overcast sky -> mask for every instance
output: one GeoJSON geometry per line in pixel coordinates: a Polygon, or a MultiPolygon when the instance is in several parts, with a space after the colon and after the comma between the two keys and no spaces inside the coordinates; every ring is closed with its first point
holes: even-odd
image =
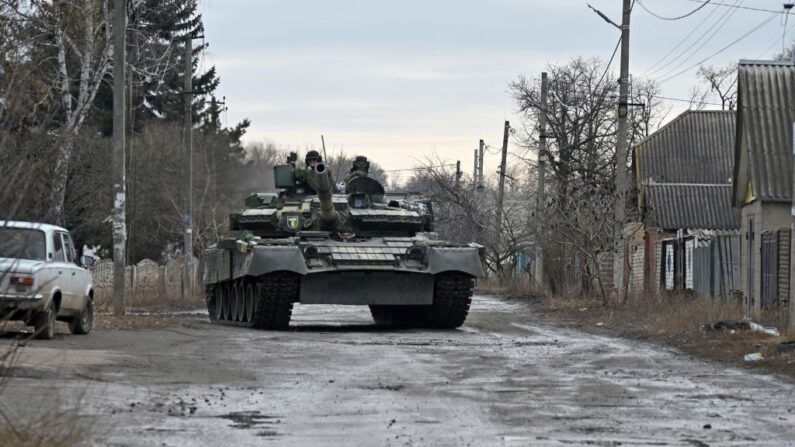
{"type": "MultiPolygon", "coordinates": [[[[501,145],[503,120],[519,124],[515,106],[507,92],[507,84],[521,75],[539,76],[546,63],[564,63],[576,55],[609,59],[620,32],[591,11],[584,0],[402,0],[398,1],[358,0],[273,1],[259,0],[201,0],[207,39],[210,45],[204,66],[216,65],[221,78],[219,94],[226,96],[228,125],[247,117],[253,122],[245,141],[271,142],[280,147],[299,149],[320,145],[320,133],[325,134],[327,150],[344,148],[350,154],[365,154],[388,169],[408,168],[434,151],[447,160],[461,159],[464,172],[471,172],[473,153],[481,137],[494,146],[501,145]]],[[[701,38],[685,55],[651,77],[660,80],[714,54],[769,18],[764,26],[708,61],[719,66],[743,58],[768,58],[781,50],[784,15],[728,7],[716,3],[782,11],[781,0],[718,0],[685,19],[667,22],[654,17],[637,5],[632,14],[630,72],[639,77],[691,32],[691,37],[672,54],[677,56],[701,38]]],[[[677,17],[699,6],[692,0],[643,0],[643,5],[656,14],[677,17]]],[[[683,99],[695,81],[695,69],[662,84],[663,95],[683,99]]],[[[621,0],[589,0],[592,5],[620,23],[621,0]]],[[[487,169],[492,172],[499,161],[496,154],[487,159],[487,169]]],[[[788,24],[787,43],[794,38],[795,19],[788,24]]],[[[671,117],[683,108],[678,104],[671,117]]],[[[613,69],[618,72],[618,56],[613,69]]]]}

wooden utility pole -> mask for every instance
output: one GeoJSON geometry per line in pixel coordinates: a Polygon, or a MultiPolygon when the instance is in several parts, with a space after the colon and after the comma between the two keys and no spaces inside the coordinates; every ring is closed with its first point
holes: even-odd
{"type": "Polygon", "coordinates": [[[461,164],[460,160],[457,160],[456,164],[455,183],[456,189],[460,189],[460,180],[462,176],[461,165],[461,164]]]}
{"type": "Polygon", "coordinates": [[[478,189],[483,189],[484,177],[483,179],[484,157],[485,144],[483,139],[479,139],[479,148],[478,152],[479,156],[478,171],[478,176],[477,185],[478,189]]]}
{"type": "Polygon", "coordinates": [[[125,116],[126,22],[127,15],[126,0],[114,0],[113,39],[114,58],[113,63],[113,113],[112,148],[112,171],[114,199],[112,232],[114,273],[113,282],[113,301],[114,313],[117,317],[125,314],[125,272],[126,218],[125,213],[126,191],[125,142],[126,135],[125,116]]]}
{"type": "Polygon", "coordinates": [[[503,212],[504,192],[507,159],[508,137],[509,139],[510,126],[509,121],[505,121],[504,128],[504,136],[503,140],[499,178],[496,215],[496,248],[498,255],[501,248],[501,236],[503,212]]]}
{"type": "Polygon", "coordinates": [[[193,291],[193,262],[192,219],[193,204],[192,195],[193,178],[192,173],[192,129],[193,125],[192,118],[192,107],[193,89],[192,85],[193,61],[192,35],[188,33],[185,43],[184,88],[184,191],[185,198],[184,227],[184,249],[185,259],[183,275],[183,284],[182,297],[187,298],[193,291]]]}
{"type": "Polygon", "coordinates": [[[617,292],[617,298],[620,303],[624,302],[626,290],[624,286],[625,278],[625,243],[624,239],[625,211],[625,200],[627,185],[627,133],[629,70],[629,48],[631,0],[623,0],[621,32],[621,49],[619,91],[618,106],[618,124],[615,157],[616,168],[615,187],[616,201],[615,199],[613,278],[613,285],[617,292]]]}
{"type": "MultiPolygon", "coordinates": [[[[547,153],[547,118],[548,76],[546,72],[542,72],[541,95],[541,106],[538,117],[539,127],[539,147],[537,160],[538,166],[536,216],[540,219],[546,203],[545,192],[546,159],[547,153]]],[[[535,275],[537,284],[540,288],[544,288],[544,266],[543,251],[540,243],[536,244],[536,264],[535,275]]]]}

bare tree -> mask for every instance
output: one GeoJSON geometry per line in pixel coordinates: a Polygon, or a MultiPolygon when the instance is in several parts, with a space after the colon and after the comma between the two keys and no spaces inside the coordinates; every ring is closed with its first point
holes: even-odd
{"type": "Polygon", "coordinates": [[[697,75],[702,83],[706,84],[710,92],[720,100],[722,110],[735,110],[737,101],[737,63],[732,63],[721,67],[703,65],[698,68],[697,75]]]}

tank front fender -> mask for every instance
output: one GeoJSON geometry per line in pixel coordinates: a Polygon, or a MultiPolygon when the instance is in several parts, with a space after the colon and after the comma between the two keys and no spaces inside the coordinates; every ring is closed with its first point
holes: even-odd
{"type": "Polygon", "coordinates": [[[246,275],[258,276],[277,271],[289,271],[303,275],[308,273],[306,262],[299,248],[295,246],[258,246],[247,256],[243,259],[241,264],[235,266],[235,277],[246,275]]]}
{"type": "Polygon", "coordinates": [[[435,274],[447,271],[459,271],[477,277],[482,277],[484,274],[478,249],[471,247],[432,247],[429,251],[427,260],[429,273],[435,274]]]}

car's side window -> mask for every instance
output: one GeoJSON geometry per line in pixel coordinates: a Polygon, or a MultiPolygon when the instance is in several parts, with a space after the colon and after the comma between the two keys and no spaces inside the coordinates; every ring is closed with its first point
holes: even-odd
{"type": "Polygon", "coordinates": [[[54,251],[54,256],[53,260],[57,262],[65,262],[65,254],[61,236],[61,234],[54,231],[53,235],[54,251]]]}
{"type": "Polygon", "coordinates": [[[61,233],[63,240],[64,250],[66,258],[66,261],[71,263],[75,262],[75,256],[73,244],[70,235],[65,233],[61,233]]]}

